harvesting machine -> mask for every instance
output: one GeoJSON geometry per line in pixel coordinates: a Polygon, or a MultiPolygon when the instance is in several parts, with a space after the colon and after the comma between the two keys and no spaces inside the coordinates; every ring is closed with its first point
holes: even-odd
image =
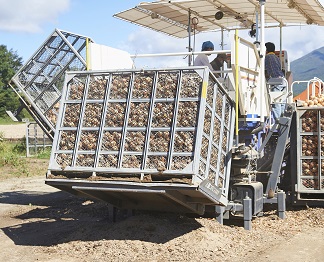
{"type": "MultiPolygon", "coordinates": [[[[280,217],[284,219],[287,199],[293,204],[322,204],[324,199],[324,179],[321,174],[324,167],[321,151],[324,138],[324,127],[321,120],[324,108],[320,106],[313,107],[297,104],[293,99],[293,88],[296,83],[291,81],[287,51],[278,51],[286,78],[265,80],[264,71],[264,36],[267,27],[283,27],[292,23],[324,25],[324,10],[317,1],[242,1],[180,0],[142,3],[134,8],[118,13],[115,17],[176,37],[189,37],[189,51],[172,55],[188,55],[188,65],[179,67],[149,68],[136,68],[127,52],[97,46],[91,39],[62,31],[56,30],[25,66],[13,78],[13,82],[24,95],[23,99],[33,111],[36,118],[53,137],[53,146],[45,183],[73,194],[103,200],[120,209],[138,209],[203,214],[211,211],[220,222],[231,215],[240,216],[244,219],[244,227],[250,230],[252,217],[262,215],[266,204],[275,204],[280,217]],[[192,66],[192,58],[199,53],[192,50],[191,43],[192,34],[217,29],[234,31],[230,50],[219,50],[210,53],[226,53],[228,61],[217,77],[205,66],[192,66]],[[275,103],[285,103],[285,111],[278,121],[272,120],[271,105],[275,103]],[[240,29],[248,29],[258,39],[252,43],[240,37],[238,33],[240,29]],[[288,87],[282,92],[271,92],[270,86],[283,83],[288,87]],[[124,57],[124,63],[115,65],[113,56],[124,57]]],[[[308,93],[308,97],[322,94],[323,82],[315,78],[306,83],[317,86],[308,93]]],[[[171,54],[150,54],[157,57],[171,54]]]]}

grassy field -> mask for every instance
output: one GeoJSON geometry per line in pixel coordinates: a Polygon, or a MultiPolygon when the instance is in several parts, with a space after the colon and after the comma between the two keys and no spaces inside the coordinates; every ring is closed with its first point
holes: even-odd
{"type": "Polygon", "coordinates": [[[0,125],[16,124],[21,124],[21,122],[17,122],[13,121],[12,120],[9,116],[4,116],[6,117],[0,117],[0,125]]]}

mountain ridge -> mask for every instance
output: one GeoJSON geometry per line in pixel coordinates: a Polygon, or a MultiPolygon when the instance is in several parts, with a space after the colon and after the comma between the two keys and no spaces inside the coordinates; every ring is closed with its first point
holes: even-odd
{"type": "MultiPolygon", "coordinates": [[[[324,80],[324,45],[323,47],[316,49],[302,57],[295,60],[290,63],[290,70],[292,73],[293,81],[307,81],[312,79],[315,77],[324,80]]],[[[301,93],[306,87],[306,83],[294,86],[294,95],[301,93]]]]}

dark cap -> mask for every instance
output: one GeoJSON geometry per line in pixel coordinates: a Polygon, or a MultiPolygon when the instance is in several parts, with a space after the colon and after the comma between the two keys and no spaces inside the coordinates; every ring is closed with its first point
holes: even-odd
{"type": "Polygon", "coordinates": [[[266,48],[268,52],[274,52],[275,51],[275,47],[274,43],[270,42],[266,42],[268,43],[265,43],[266,48]]]}
{"type": "Polygon", "coordinates": [[[202,47],[202,51],[206,51],[208,49],[213,49],[214,51],[214,46],[212,42],[210,41],[205,41],[204,43],[203,41],[202,47]]]}

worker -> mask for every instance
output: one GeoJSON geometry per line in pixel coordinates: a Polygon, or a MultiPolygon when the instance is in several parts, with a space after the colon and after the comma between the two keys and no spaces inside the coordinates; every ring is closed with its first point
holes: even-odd
{"type": "MultiPolygon", "coordinates": [[[[266,46],[265,67],[265,76],[267,81],[271,78],[284,78],[284,74],[281,67],[281,63],[280,60],[274,52],[275,52],[275,47],[274,43],[270,42],[268,42],[264,45],[266,46]]],[[[277,121],[284,111],[285,105],[285,103],[276,103],[272,104],[272,109],[274,120],[277,121]]],[[[281,92],[286,91],[286,86],[285,81],[282,82],[285,84],[271,85],[270,86],[270,92],[281,92]]]]}
{"type": "MultiPolygon", "coordinates": [[[[194,62],[194,66],[208,66],[211,71],[213,71],[213,68],[210,63],[208,57],[210,54],[200,54],[195,58],[194,62]]],[[[212,51],[214,50],[214,46],[212,42],[210,41],[204,41],[202,45],[201,51],[212,51]]]]}
{"type": "MultiPolygon", "coordinates": [[[[214,71],[220,71],[223,67],[224,63],[227,59],[227,58],[226,54],[222,53],[219,53],[214,60],[210,63],[214,71]]],[[[220,77],[220,73],[215,72],[213,73],[217,76],[215,77],[220,77]]]]}

